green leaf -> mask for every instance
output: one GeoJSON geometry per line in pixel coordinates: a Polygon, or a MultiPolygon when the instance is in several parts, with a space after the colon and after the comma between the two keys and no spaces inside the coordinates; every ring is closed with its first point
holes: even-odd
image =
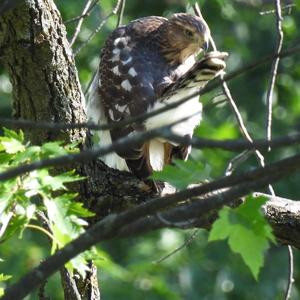
{"type": "MultiPolygon", "coordinates": [[[[13,277],[10,275],[8,275],[0,274],[0,282],[2,282],[6,281],[11,278],[13,277]]],[[[0,288],[0,296],[3,296],[4,294],[4,288],[0,288]]]]}
{"type": "Polygon", "coordinates": [[[77,216],[85,218],[94,216],[96,214],[83,207],[83,203],[77,202],[72,202],[70,205],[69,209],[71,213],[77,216]]]}
{"type": "Polygon", "coordinates": [[[20,129],[19,132],[5,128],[3,128],[4,134],[6,137],[17,140],[22,143],[24,142],[24,134],[20,129]]]}
{"type": "Polygon", "coordinates": [[[1,273],[0,276],[0,282],[3,281],[5,281],[13,277],[10,275],[5,275],[1,273]]]}
{"type": "MultiPolygon", "coordinates": [[[[74,209],[74,201],[75,194],[65,194],[52,200],[44,198],[44,203],[47,209],[47,214],[49,218],[51,230],[55,240],[52,241],[52,253],[58,248],[62,247],[78,236],[84,231],[83,227],[87,225],[87,223],[85,220],[81,219],[75,214],[78,210],[82,213],[87,214],[87,210],[83,209],[78,206],[76,212],[74,209]]],[[[73,259],[67,264],[67,268],[72,272],[75,268],[80,274],[84,275],[85,271],[87,271],[87,261],[85,257],[87,255],[86,252],[79,255],[73,259]]]]}
{"type": "MultiPolygon", "coordinates": [[[[10,275],[5,275],[2,273],[0,273],[0,282],[3,282],[9,280],[11,278],[13,277],[10,275]]],[[[4,292],[4,288],[0,288],[0,296],[3,296],[4,292]]],[[[0,260],[1,262],[4,260],[0,260]]]]}
{"type": "Polygon", "coordinates": [[[219,217],[214,223],[210,232],[209,237],[209,241],[223,240],[229,237],[232,229],[230,225],[229,226],[230,220],[230,216],[229,218],[230,211],[231,211],[229,207],[224,207],[219,213],[219,217]]]}
{"type": "Polygon", "coordinates": [[[17,183],[17,179],[13,178],[13,179],[5,181],[4,183],[0,184],[0,217],[3,212],[4,211],[9,208],[14,197],[17,183]]]}
{"type": "Polygon", "coordinates": [[[256,280],[258,279],[259,270],[263,266],[264,260],[264,254],[269,246],[269,241],[275,242],[271,227],[267,222],[261,212],[261,207],[266,201],[265,197],[256,197],[248,196],[244,204],[234,210],[227,207],[224,207],[219,213],[219,218],[213,225],[209,237],[209,241],[212,241],[228,239],[228,243],[232,251],[240,254],[244,261],[251,271],[256,280]]]}
{"type": "Polygon", "coordinates": [[[84,179],[84,177],[82,177],[76,174],[75,171],[71,171],[63,173],[59,175],[53,176],[50,175],[47,169],[43,169],[35,172],[33,176],[38,179],[41,185],[40,189],[42,189],[45,191],[46,188],[49,191],[66,190],[65,183],[75,182],[76,181],[84,179]]]}
{"type": "Polygon", "coordinates": [[[4,132],[4,136],[0,137],[0,151],[4,151],[10,154],[14,154],[25,150],[25,146],[23,144],[24,140],[24,136],[22,131],[19,131],[19,133],[15,131],[4,128],[3,127],[4,132]]]}
{"type": "Polygon", "coordinates": [[[12,138],[4,137],[0,137],[0,144],[2,145],[2,149],[8,153],[11,154],[13,154],[24,151],[25,150],[25,146],[18,140],[12,138]]]}
{"type": "Polygon", "coordinates": [[[39,155],[41,151],[41,147],[37,146],[29,146],[31,147],[27,147],[24,151],[19,153],[15,155],[14,162],[14,164],[18,164],[32,161],[37,160],[39,159],[39,155]]]}
{"type": "Polygon", "coordinates": [[[44,157],[51,157],[60,155],[64,155],[68,154],[68,151],[62,146],[63,142],[61,141],[57,141],[55,142],[51,142],[43,144],[41,147],[42,152],[44,157]]]}
{"type": "Polygon", "coordinates": [[[59,180],[63,183],[75,182],[76,181],[85,179],[85,177],[82,177],[77,174],[76,174],[75,170],[71,170],[73,171],[69,171],[56,176],[55,177],[56,180],[59,180]]]}
{"type": "MultiPolygon", "coordinates": [[[[7,167],[8,162],[9,163],[13,156],[12,155],[5,152],[4,153],[0,153],[0,169],[3,169],[1,168],[5,169],[3,167],[7,167]]],[[[1,148],[1,143],[0,146],[1,148]]],[[[4,150],[4,147],[3,148],[4,150]]]]}
{"type": "Polygon", "coordinates": [[[9,225],[6,229],[3,236],[0,238],[2,238],[1,241],[6,240],[12,237],[13,236],[19,235],[20,236],[25,227],[25,226],[28,222],[28,221],[25,216],[16,215],[10,222],[9,225]]]}
{"type": "Polygon", "coordinates": [[[67,269],[72,273],[73,273],[74,269],[84,278],[86,274],[86,273],[89,269],[87,263],[86,254],[88,251],[85,252],[77,256],[70,261],[66,264],[67,269]]]}
{"type": "Polygon", "coordinates": [[[176,188],[180,190],[185,189],[189,185],[193,183],[198,183],[208,178],[209,178],[209,170],[202,165],[204,164],[192,159],[186,161],[180,160],[174,160],[174,165],[166,165],[162,171],[156,172],[150,178],[157,180],[165,181],[176,187],[176,188]]]}

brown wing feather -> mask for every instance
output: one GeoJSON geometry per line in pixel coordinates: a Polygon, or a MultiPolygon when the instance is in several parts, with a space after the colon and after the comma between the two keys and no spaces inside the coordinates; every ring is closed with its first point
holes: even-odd
{"type": "MultiPolygon", "coordinates": [[[[127,26],[121,27],[113,32],[107,41],[101,54],[100,73],[101,86],[99,88],[99,93],[105,112],[108,123],[118,121],[125,120],[145,113],[161,95],[162,90],[161,85],[165,77],[169,78],[172,69],[167,62],[161,55],[159,51],[160,44],[155,31],[167,20],[165,18],[157,17],[147,17],[132,22],[127,26]]],[[[138,176],[144,178],[149,176],[153,172],[149,160],[149,144],[141,144],[133,149],[129,148],[117,154],[126,160],[129,169],[138,176]]],[[[145,130],[143,124],[134,124],[109,131],[113,141],[136,132],[145,130]]]]}

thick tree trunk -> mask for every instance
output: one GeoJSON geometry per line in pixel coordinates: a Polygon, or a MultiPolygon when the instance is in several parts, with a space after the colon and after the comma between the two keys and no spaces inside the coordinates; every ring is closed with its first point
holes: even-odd
{"type": "MultiPolygon", "coordinates": [[[[13,87],[14,100],[13,105],[14,117],[38,121],[62,121],[67,123],[82,122],[86,120],[84,109],[84,99],[81,89],[71,49],[66,38],[66,30],[59,13],[52,1],[25,1],[25,3],[3,15],[0,25],[1,60],[8,70],[13,87]]],[[[60,139],[68,141],[82,141],[85,136],[85,130],[75,130],[71,132],[61,132],[57,134],[38,129],[26,132],[28,139],[34,143],[40,143],[47,140],[60,139]]]]}
{"type": "MultiPolygon", "coordinates": [[[[84,109],[84,97],[80,85],[77,71],[75,65],[71,48],[66,37],[66,30],[59,13],[53,1],[25,1],[16,8],[5,13],[0,21],[0,37],[1,61],[7,69],[13,86],[13,118],[41,121],[72,123],[78,123],[86,121],[84,109]]],[[[30,142],[39,144],[51,140],[63,140],[67,142],[84,141],[86,133],[84,129],[55,133],[48,131],[42,130],[36,129],[26,131],[26,136],[30,142]]],[[[80,288],[80,284],[76,284],[75,280],[64,270],[62,278],[65,298],[69,300],[79,299],[100,299],[97,282],[93,277],[96,273],[91,272],[89,277],[83,281],[89,281],[89,289],[99,296],[98,298],[81,297],[80,294],[84,294],[80,288]]]]}

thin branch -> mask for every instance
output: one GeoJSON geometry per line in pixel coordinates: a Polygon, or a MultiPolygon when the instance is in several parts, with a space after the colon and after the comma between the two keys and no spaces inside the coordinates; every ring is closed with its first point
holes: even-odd
{"type": "Polygon", "coordinates": [[[122,1],[119,12],[118,17],[117,26],[115,27],[117,27],[121,26],[123,21],[123,17],[125,9],[126,4],[126,0],[122,0],[122,1]]]}
{"type": "Polygon", "coordinates": [[[88,149],[80,153],[74,154],[69,154],[43,160],[32,162],[34,163],[20,165],[16,167],[8,169],[7,171],[0,173],[0,181],[9,179],[20,175],[25,173],[44,168],[49,167],[55,167],[64,165],[68,165],[80,162],[86,162],[97,159],[97,158],[112,152],[117,152],[126,150],[129,147],[135,147],[143,143],[156,137],[168,135],[171,127],[175,125],[185,121],[197,114],[194,114],[176,121],[167,125],[151,130],[144,132],[138,132],[126,137],[123,137],[115,141],[111,144],[106,146],[92,149],[88,149]]]}
{"type": "MultiPolygon", "coordinates": [[[[233,174],[233,173],[237,168],[240,165],[249,158],[250,155],[252,154],[251,151],[247,150],[244,150],[243,152],[236,156],[232,159],[230,161],[225,171],[225,176],[229,176],[229,175],[233,174]]],[[[256,148],[256,145],[255,146],[256,148]]]]}
{"type": "Polygon", "coordinates": [[[64,293],[64,299],[67,300],[83,300],[83,298],[81,296],[75,281],[74,279],[68,270],[63,266],[60,269],[60,274],[61,276],[64,293]]]}
{"type": "Polygon", "coordinates": [[[292,287],[294,282],[294,266],[293,251],[292,246],[288,245],[287,247],[288,251],[289,267],[289,272],[288,283],[287,288],[285,294],[285,300],[289,300],[291,296],[292,287]]]}
{"type": "Polygon", "coordinates": [[[9,179],[31,171],[40,169],[48,167],[55,167],[64,165],[68,165],[80,162],[85,162],[97,159],[97,158],[112,152],[124,151],[128,146],[132,147],[137,146],[140,142],[144,142],[148,140],[152,139],[160,135],[159,132],[160,130],[155,129],[147,132],[139,133],[133,135],[129,137],[125,137],[118,140],[113,143],[113,144],[106,146],[93,149],[89,149],[76,154],[70,154],[48,159],[38,161],[28,164],[24,164],[19,166],[0,173],[0,181],[9,179]]]}
{"type": "MultiPolygon", "coordinates": [[[[15,300],[22,299],[67,262],[74,257],[100,241],[116,238],[132,236],[167,226],[161,222],[154,216],[148,216],[156,212],[166,205],[164,201],[167,197],[163,197],[156,201],[156,206],[149,210],[149,204],[153,204],[153,200],[122,213],[115,215],[110,215],[94,225],[84,233],[56,253],[45,260],[39,266],[32,270],[19,281],[6,289],[2,300],[15,300]]],[[[247,179],[243,184],[230,188],[224,192],[213,195],[192,203],[174,208],[164,213],[164,219],[170,219],[174,222],[178,222],[195,218],[200,218],[209,212],[233,201],[233,200],[248,194],[252,191],[263,187],[270,183],[281,179],[289,175],[296,170],[300,168],[300,154],[265,167],[243,174],[247,179]]],[[[178,197],[178,193],[168,197],[183,202],[186,197],[178,197]]],[[[192,192],[184,196],[193,197],[192,189],[183,192],[192,192]]],[[[206,184],[194,189],[203,188],[211,184],[206,184]]],[[[226,181],[229,177],[220,179],[226,181]]],[[[233,176],[238,180],[240,176],[233,176]]]]}
{"type": "Polygon", "coordinates": [[[174,250],[170,253],[153,262],[154,264],[158,264],[166,260],[182,250],[195,240],[196,237],[199,231],[197,228],[188,239],[180,246],[174,250]]]}
{"type": "Polygon", "coordinates": [[[94,0],[93,2],[85,12],[84,13],[84,9],[82,14],[78,16],[65,21],[64,23],[66,24],[78,21],[85,18],[89,16],[92,11],[96,6],[99,1],[100,0],[94,0]]]}
{"type": "MultiPolygon", "coordinates": [[[[15,120],[3,118],[0,118],[0,122],[1,126],[19,127],[24,128],[41,129],[45,129],[53,131],[66,130],[71,129],[86,128],[92,130],[106,130],[118,128],[131,124],[141,122],[151,117],[176,107],[194,97],[198,95],[203,95],[211,91],[216,88],[222,84],[222,80],[217,79],[210,82],[204,89],[199,92],[194,93],[187,97],[181,99],[160,109],[147,113],[119,122],[113,122],[108,124],[102,125],[95,125],[90,123],[70,124],[47,122],[37,122],[25,120],[15,120]]],[[[250,71],[266,63],[274,58],[279,56],[270,54],[256,61],[250,63],[242,67],[237,70],[225,75],[224,81],[229,81],[250,71]]],[[[284,58],[295,54],[300,52],[300,47],[294,47],[282,52],[279,57],[284,58]]]]}
{"type": "MultiPolygon", "coordinates": [[[[245,125],[237,106],[232,96],[229,88],[227,84],[223,74],[221,74],[222,86],[224,93],[225,94],[232,109],[236,118],[241,132],[248,141],[253,144],[253,141],[245,125]]],[[[259,150],[255,149],[255,153],[258,160],[261,166],[264,167],[265,165],[264,158],[262,154],[261,154],[259,150]]],[[[198,3],[197,3],[193,5],[195,13],[202,17],[200,8],[198,3]]],[[[212,45],[214,51],[218,51],[214,41],[212,37],[210,35],[210,41],[212,45]]],[[[269,185],[269,189],[272,194],[274,194],[273,188],[269,185]]],[[[278,56],[281,53],[277,53],[278,56]]]]}
{"type": "MultiPolygon", "coordinates": [[[[274,53],[278,55],[273,61],[271,71],[271,77],[269,87],[267,94],[267,99],[266,103],[267,107],[266,116],[266,137],[267,141],[272,141],[272,126],[273,104],[273,95],[277,74],[280,58],[279,56],[282,50],[283,42],[284,35],[282,29],[282,19],[281,0],[274,0],[276,15],[277,40],[276,48],[274,53]]],[[[288,300],[290,295],[289,291],[291,290],[293,284],[289,277],[287,289],[286,291],[285,300],[288,300]]],[[[293,271],[293,262],[290,258],[289,263],[289,269],[293,271]]],[[[293,255],[291,246],[287,246],[291,259],[292,255],[293,255]]],[[[269,184],[269,188],[272,194],[275,196],[275,192],[272,186],[269,184]]],[[[268,151],[271,151],[271,147],[269,147],[268,151]]]]}
{"type": "Polygon", "coordinates": [[[275,51],[275,53],[277,56],[274,60],[272,66],[271,73],[271,77],[269,87],[267,94],[267,114],[266,131],[266,135],[269,142],[271,140],[272,128],[272,114],[273,98],[273,94],[276,80],[277,76],[278,66],[280,61],[280,57],[279,57],[282,49],[283,43],[283,39],[284,37],[282,29],[282,19],[281,4],[280,0],[275,0],[276,19],[277,35],[277,43],[275,51]]]}
{"type": "Polygon", "coordinates": [[[252,143],[242,140],[228,140],[220,141],[198,138],[196,137],[192,138],[179,136],[172,133],[168,128],[169,126],[159,128],[149,131],[122,138],[109,145],[97,148],[85,150],[77,154],[71,154],[60,156],[54,158],[37,161],[30,164],[21,165],[19,166],[0,173],[0,181],[5,180],[42,168],[68,165],[81,162],[87,162],[98,158],[112,152],[122,151],[123,150],[145,142],[156,137],[163,137],[173,142],[184,145],[190,145],[196,149],[211,148],[217,148],[229,151],[253,150],[254,146],[257,149],[267,149],[270,145],[274,148],[294,145],[300,143],[300,134],[295,134],[293,135],[280,137],[269,142],[264,140],[257,140],[252,143]]]}
{"type": "MultiPolygon", "coordinates": [[[[76,40],[80,32],[81,28],[84,18],[80,18],[76,27],[75,30],[74,34],[70,42],[70,46],[72,47],[76,40]]],[[[83,10],[82,15],[87,15],[87,14],[90,9],[92,4],[92,0],[87,0],[86,4],[83,10]]]]}
{"type": "Polygon", "coordinates": [[[169,132],[167,133],[160,133],[160,135],[168,139],[173,142],[184,145],[190,145],[194,148],[199,149],[207,148],[214,149],[222,149],[222,150],[238,152],[246,150],[252,150],[256,149],[263,150],[267,150],[270,144],[274,148],[295,145],[300,143],[300,134],[295,134],[276,138],[269,142],[263,139],[259,139],[255,140],[251,143],[245,140],[213,140],[196,137],[191,138],[187,137],[183,137],[169,132]]]}
{"type": "Polygon", "coordinates": [[[80,51],[90,42],[101,29],[111,17],[117,14],[120,9],[120,6],[122,2],[122,0],[118,0],[116,5],[110,14],[109,14],[101,21],[99,25],[90,35],[85,42],[74,51],[74,56],[77,56],[80,51]]]}
{"type": "MultiPolygon", "coordinates": [[[[289,12],[291,8],[296,7],[296,4],[288,4],[283,6],[282,5],[281,10],[289,10],[289,12]]],[[[263,11],[259,12],[260,15],[264,15],[277,13],[276,12],[276,8],[275,10],[271,10],[263,11]]]]}

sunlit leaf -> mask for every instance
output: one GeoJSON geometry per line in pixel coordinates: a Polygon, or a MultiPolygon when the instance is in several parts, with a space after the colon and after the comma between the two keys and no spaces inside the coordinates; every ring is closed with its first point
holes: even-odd
{"type": "Polygon", "coordinates": [[[255,198],[251,196],[246,198],[246,202],[234,210],[227,207],[224,207],[219,213],[219,218],[213,225],[209,237],[209,241],[212,241],[228,239],[228,243],[232,251],[240,254],[244,261],[251,271],[256,280],[258,277],[259,271],[264,262],[264,255],[269,246],[270,241],[275,242],[275,239],[272,233],[272,229],[262,214],[261,207],[266,201],[266,197],[259,197],[255,198]]]}
{"type": "Polygon", "coordinates": [[[174,160],[174,165],[166,165],[163,170],[159,172],[156,172],[150,177],[154,179],[167,182],[174,186],[180,190],[185,189],[189,185],[194,183],[198,183],[208,178],[209,178],[209,170],[204,167],[202,163],[192,159],[186,161],[178,160],[174,160]]]}
{"type": "Polygon", "coordinates": [[[5,137],[1,137],[0,139],[0,143],[5,151],[10,154],[14,154],[25,150],[25,146],[18,140],[11,138],[5,137]]]}
{"type": "Polygon", "coordinates": [[[83,206],[83,203],[73,201],[70,205],[69,208],[69,209],[71,213],[80,217],[87,218],[87,217],[91,217],[95,215],[95,213],[91,212],[83,206]]]}
{"type": "Polygon", "coordinates": [[[19,132],[9,129],[5,128],[3,128],[4,134],[6,137],[17,140],[21,143],[25,142],[24,141],[24,135],[23,131],[19,130],[19,132]]]}

